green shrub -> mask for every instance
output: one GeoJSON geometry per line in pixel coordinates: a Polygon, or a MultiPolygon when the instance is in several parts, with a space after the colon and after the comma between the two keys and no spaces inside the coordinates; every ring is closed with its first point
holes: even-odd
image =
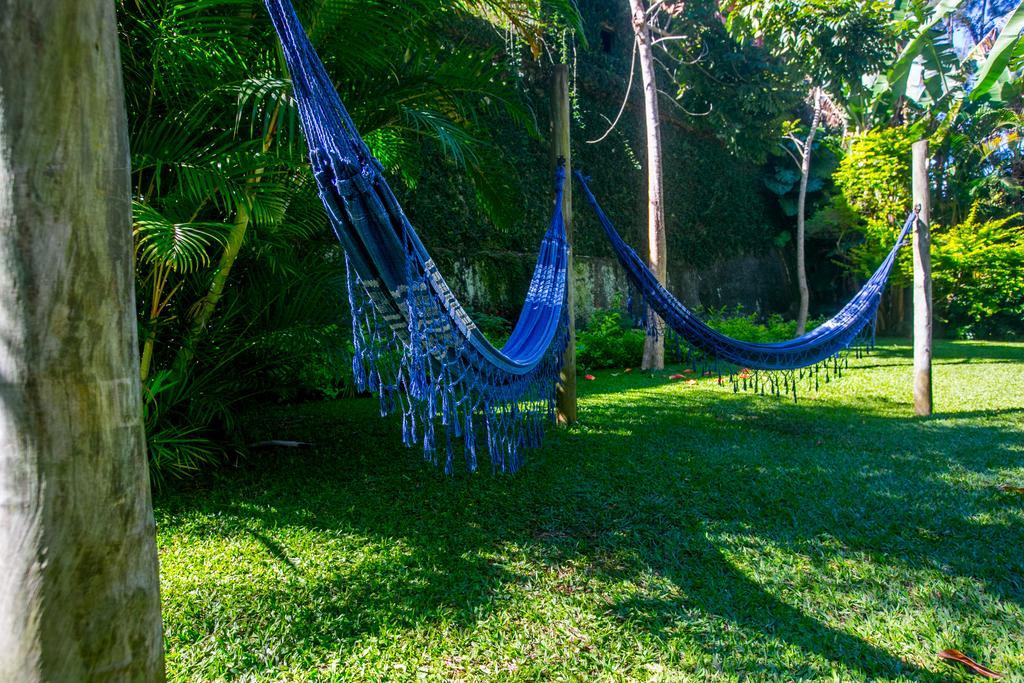
{"type": "MultiPolygon", "coordinates": [[[[642,360],[644,341],[644,331],[631,326],[628,320],[618,311],[600,311],[595,313],[586,328],[577,332],[577,361],[580,369],[621,368],[639,366],[642,360]]],[[[745,314],[740,306],[733,309],[724,308],[701,311],[701,316],[712,328],[732,338],[753,342],[776,342],[794,338],[796,329],[796,322],[775,314],[762,318],[756,313],[745,314]]],[[[666,333],[666,362],[682,362],[686,345],[670,328],[666,333]]],[[[812,328],[821,322],[812,320],[807,327],[812,328]]]]}
{"type": "Polygon", "coordinates": [[[580,368],[591,369],[638,366],[642,359],[644,340],[644,332],[640,329],[633,328],[619,311],[596,311],[585,329],[577,331],[577,363],[580,368]]]}
{"type": "MultiPolygon", "coordinates": [[[[755,313],[744,314],[741,306],[731,310],[726,308],[706,310],[702,313],[703,320],[716,330],[730,337],[744,341],[764,343],[784,341],[796,337],[796,321],[784,319],[780,314],[772,314],[764,318],[755,313]]],[[[808,320],[808,329],[812,329],[822,321],[808,320]]]]}
{"type": "Polygon", "coordinates": [[[937,315],[948,324],[953,336],[970,339],[975,338],[1015,339],[1024,336],[1024,226],[1020,225],[1020,213],[1001,219],[986,220],[981,218],[976,203],[965,220],[952,228],[944,229],[937,225],[933,232],[933,274],[937,315]]]}
{"type": "Polygon", "coordinates": [[[480,312],[467,308],[467,313],[477,327],[492,344],[499,347],[503,345],[508,339],[511,333],[512,326],[510,322],[502,316],[480,312]]]}
{"type": "Polygon", "coordinates": [[[268,332],[259,337],[253,349],[254,359],[266,368],[263,372],[266,392],[280,401],[294,401],[314,399],[333,399],[355,395],[352,362],[354,352],[351,329],[348,325],[331,323],[324,325],[297,326],[268,332]]]}

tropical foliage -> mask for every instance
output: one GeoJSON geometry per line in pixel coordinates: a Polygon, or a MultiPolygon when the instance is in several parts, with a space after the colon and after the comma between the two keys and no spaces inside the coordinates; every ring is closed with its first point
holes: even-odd
{"type": "MultiPolygon", "coordinates": [[[[911,171],[910,167],[912,134],[903,126],[871,130],[854,137],[835,174],[835,181],[846,203],[858,213],[861,220],[859,228],[863,235],[863,241],[852,249],[848,256],[851,265],[862,275],[868,275],[876,268],[880,256],[890,249],[912,204],[909,179],[911,171]]],[[[908,272],[905,259],[901,263],[904,273],[908,272]]]]}
{"type": "Polygon", "coordinates": [[[940,315],[957,335],[966,338],[1013,338],[1024,335],[1021,322],[1024,318],[1024,225],[1019,214],[999,219],[981,219],[977,203],[963,221],[950,228],[937,230],[935,234],[933,267],[934,289],[940,315]]]}
{"type": "MultiPolygon", "coordinates": [[[[146,418],[155,471],[178,474],[245,446],[231,443],[237,402],[252,397],[334,396],[347,389],[348,349],[342,254],[330,235],[308,169],[287,73],[260,0],[123,0],[119,5],[127,100],[130,117],[143,378],[147,395],[146,418]]],[[[498,211],[499,189],[483,181],[499,160],[488,137],[488,118],[506,118],[529,130],[535,126],[502,57],[453,33],[453,24],[485,20],[537,49],[555,10],[571,25],[575,15],[566,2],[463,1],[307,0],[295,3],[363,133],[385,166],[414,183],[419,166],[437,150],[468,169],[483,205],[498,211]]]]}
{"type": "MultiPolygon", "coordinates": [[[[928,138],[932,157],[931,174],[936,291],[945,292],[937,300],[937,313],[947,321],[951,334],[982,336],[1019,334],[1024,327],[1013,297],[1021,285],[1016,275],[1001,265],[1016,259],[1021,192],[1020,97],[1020,35],[1024,14],[1021,4],[993,16],[978,15],[968,2],[943,0],[930,5],[910,3],[892,12],[891,29],[902,45],[891,65],[864,78],[869,87],[848,100],[849,122],[855,133],[842,142],[843,157],[834,178],[839,193],[828,205],[838,223],[835,230],[847,239],[845,259],[854,272],[868,273],[891,243],[901,221],[911,207],[909,159],[912,141],[928,138]],[[1008,312],[988,325],[982,321],[996,310],[1008,312]],[[856,218],[840,211],[844,206],[855,210],[856,218]],[[850,240],[850,232],[862,235],[862,241],[850,240]]],[[[910,268],[908,256],[900,265],[905,278],[910,268]]]]}
{"type": "MultiPolygon", "coordinates": [[[[666,120],[688,132],[666,146],[667,153],[692,156],[681,169],[668,162],[669,198],[670,249],[693,265],[746,249],[791,250],[787,222],[798,213],[801,175],[789,158],[808,137],[807,93],[825,92],[822,133],[808,148],[816,158],[805,180],[811,260],[838,260],[853,274],[870,272],[909,208],[909,144],[922,136],[932,141],[937,310],[954,333],[973,336],[1020,334],[1020,232],[1024,167],[1019,71],[1024,64],[1021,5],[982,19],[962,0],[900,4],[869,0],[733,3],[726,11],[709,1],[658,4],[659,76],[666,120]],[[767,192],[738,203],[724,196],[718,206],[732,206],[726,235],[715,200],[702,205],[678,197],[704,197],[711,188],[728,195],[762,180],[767,192]],[[776,197],[779,215],[760,210],[776,197]]],[[[158,476],[181,474],[246,450],[235,426],[242,401],[335,397],[352,392],[343,255],[330,234],[309,173],[287,73],[260,0],[118,0],[118,10],[131,132],[140,341],[150,451],[158,476]]],[[[295,4],[363,134],[402,190],[430,187],[418,203],[435,213],[465,217],[466,227],[441,226],[458,241],[486,221],[502,232],[544,203],[537,194],[522,202],[514,167],[538,161],[508,141],[542,134],[529,62],[531,55],[573,60],[578,51],[599,52],[590,22],[598,7],[565,0],[296,0],[295,4]],[[471,182],[467,198],[440,177],[454,168],[471,182]]],[[[585,365],[622,364],[633,355],[631,332],[617,314],[606,314],[579,336],[585,365]]],[[[609,191],[615,201],[632,206],[634,189],[617,186],[609,191]]],[[[575,123],[594,129],[601,112],[579,110],[575,123]]],[[[578,245],[600,251],[593,235],[580,234],[578,245]]],[[[506,244],[532,243],[532,236],[510,236],[506,244]]],[[[607,63],[626,76],[627,61],[607,63]]],[[[584,76],[575,76],[574,89],[588,88],[584,76]]],[[[737,326],[735,315],[717,322],[737,326]]]]}

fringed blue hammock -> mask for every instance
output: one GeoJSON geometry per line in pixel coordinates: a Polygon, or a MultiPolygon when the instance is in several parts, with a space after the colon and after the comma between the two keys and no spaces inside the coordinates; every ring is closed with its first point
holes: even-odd
{"type": "Polygon", "coordinates": [[[735,390],[751,388],[756,391],[795,395],[797,382],[796,370],[816,384],[823,369],[826,382],[832,373],[840,374],[848,360],[841,354],[859,343],[869,347],[873,344],[876,317],[882,294],[896,260],[898,252],[917,218],[916,211],[908,216],[894,245],[882,263],[857,294],[833,317],[814,329],[792,340],[776,343],[758,343],[741,341],[719,333],[701,320],[662,285],[641,257],[625,243],[598,203],[582,173],[576,172],[585,194],[631,282],[651,309],[696,352],[690,356],[706,361],[724,361],[740,368],[739,372],[730,372],[730,378],[735,390]]]}
{"type": "Polygon", "coordinates": [[[289,0],[265,0],[285,55],[314,174],[332,227],[345,251],[355,347],[353,367],[358,388],[379,394],[382,415],[401,411],[405,444],[422,443],[425,457],[435,463],[439,440],[445,451],[444,469],[451,472],[457,443],[462,442],[468,469],[475,470],[477,429],[484,431],[493,469],[512,472],[520,466],[523,447],[540,445],[544,419],[553,417],[555,389],[567,340],[566,293],[568,251],[561,208],[564,168],[557,173],[554,209],[549,229],[543,239],[531,284],[519,319],[506,345],[495,349],[474,324],[443,279],[384,178],[382,167],[366,147],[301,25],[289,0]]]}

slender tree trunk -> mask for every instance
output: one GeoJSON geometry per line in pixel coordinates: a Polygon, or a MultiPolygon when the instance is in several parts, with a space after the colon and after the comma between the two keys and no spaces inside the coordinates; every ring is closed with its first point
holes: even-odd
{"type": "MultiPolygon", "coordinates": [[[[199,304],[198,310],[192,325],[192,338],[200,336],[205,329],[214,311],[222,296],[232,268],[241,250],[250,222],[250,209],[243,203],[238,206],[234,223],[227,240],[208,292],[199,304]]],[[[252,190],[246,193],[246,200],[252,200],[252,190]]],[[[258,177],[253,184],[260,182],[258,177]]]]}
{"type": "Polygon", "coordinates": [[[0,680],[22,683],[88,681],[159,681],[164,677],[155,535],[143,434],[132,265],[129,157],[114,3],[109,0],[0,0],[0,239],[0,680]]]}
{"type": "MultiPolygon", "coordinates": [[[[664,217],[663,198],[662,153],[657,87],[655,74],[651,32],[646,16],[646,0],[630,0],[644,92],[647,146],[649,267],[661,283],[665,283],[667,276],[667,243],[664,217]]],[[[664,337],[662,321],[653,311],[649,311],[642,364],[642,369],[662,369],[664,365],[664,337]]]]}
{"type": "Polygon", "coordinates": [[[891,329],[894,334],[904,334],[906,327],[906,297],[907,291],[906,287],[902,286],[898,288],[898,294],[896,297],[896,315],[892,325],[891,329]]]}
{"type": "MultiPolygon", "coordinates": [[[[205,297],[199,302],[188,338],[175,359],[175,367],[181,370],[188,366],[194,356],[196,344],[204,332],[224,292],[229,276],[243,245],[251,220],[251,203],[255,198],[256,189],[262,179],[265,169],[260,167],[247,182],[247,189],[243,202],[238,205],[234,222],[209,290],[205,297]]],[[[271,149],[280,111],[280,105],[276,105],[263,140],[263,153],[265,154],[271,149]]]]}
{"type": "Polygon", "coordinates": [[[140,363],[140,379],[144,382],[148,379],[152,361],[155,341],[155,336],[152,332],[148,332],[143,345],[143,351],[140,363]]]}
{"type": "MultiPolygon", "coordinates": [[[[191,364],[199,340],[205,331],[215,309],[223,295],[232,268],[241,250],[250,222],[250,210],[243,202],[237,208],[236,217],[207,294],[197,305],[197,311],[193,320],[189,334],[174,360],[174,368],[179,371],[183,371],[191,364]]],[[[145,369],[148,373],[152,350],[151,344],[145,350],[149,352],[145,369]]],[[[246,200],[251,199],[253,193],[250,191],[246,193],[246,200]]],[[[259,176],[254,180],[250,180],[251,184],[259,183],[259,176]]]]}
{"type": "Polygon", "coordinates": [[[568,66],[564,64],[555,64],[552,76],[552,148],[556,163],[564,158],[566,178],[564,187],[562,208],[569,249],[566,303],[568,311],[568,339],[556,395],[556,417],[559,424],[570,425],[577,421],[576,344],[573,240],[572,217],[572,177],[571,126],[568,66]]]}
{"type": "Polygon", "coordinates": [[[931,267],[930,262],[930,192],[928,174],[929,143],[926,139],[915,142],[912,146],[912,184],[914,204],[918,211],[918,219],[913,231],[914,299],[914,412],[921,417],[931,415],[933,411],[932,373],[932,335],[933,331],[931,267]]]}
{"type": "Polygon", "coordinates": [[[799,294],[799,308],[796,333],[797,337],[805,333],[809,310],[809,289],[807,280],[805,248],[806,198],[811,165],[813,144],[820,123],[822,111],[822,98],[820,88],[815,87],[812,92],[813,106],[813,113],[811,126],[803,146],[803,152],[801,156],[801,177],[799,189],[797,212],[797,237],[796,241],[797,259],[797,275],[799,294]]]}

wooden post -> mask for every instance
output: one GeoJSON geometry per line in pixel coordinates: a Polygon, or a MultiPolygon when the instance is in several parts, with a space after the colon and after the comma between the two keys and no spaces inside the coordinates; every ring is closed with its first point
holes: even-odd
{"type": "Polygon", "coordinates": [[[913,200],[918,213],[918,219],[913,231],[914,303],[914,407],[916,415],[925,416],[931,415],[933,410],[932,395],[932,291],[930,257],[930,204],[928,170],[928,140],[919,140],[912,145],[913,200]]]}
{"type": "Polygon", "coordinates": [[[0,4],[0,340],[0,681],[161,681],[164,673],[156,545],[142,422],[131,233],[130,163],[114,1],[106,0],[3,0],[0,4]]]}
{"type": "Polygon", "coordinates": [[[575,306],[572,213],[572,165],[570,127],[571,126],[568,66],[556,63],[553,70],[551,99],[552,103],[552,150],[556,163],[561,159],[565,160],[566,177],[562,208],[569,248],[567,294],[568,320],[568,344],[565,352],[556,399],[556,412],[558,423],[566,425],[574,424],[577,419],[575,306]]]}

